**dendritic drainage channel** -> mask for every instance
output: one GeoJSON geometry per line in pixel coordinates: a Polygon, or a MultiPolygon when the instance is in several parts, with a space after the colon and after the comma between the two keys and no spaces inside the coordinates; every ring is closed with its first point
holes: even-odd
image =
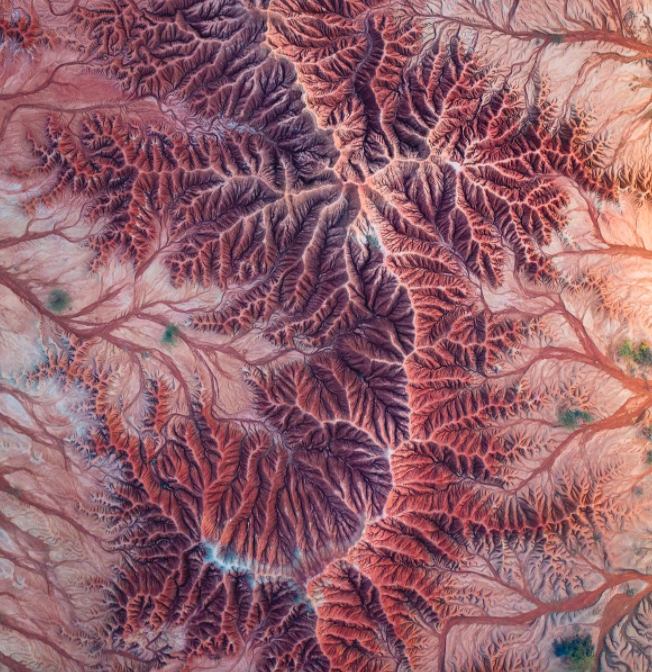
{"type": "Polygon", "coordinates": [[[635,2],[460,1],[312,0],[19,0],[0,4],[0,670],[70,672],[643,672],[652,666],[652,413],[652,217],[649,157],[652,14],[635,2]]]}

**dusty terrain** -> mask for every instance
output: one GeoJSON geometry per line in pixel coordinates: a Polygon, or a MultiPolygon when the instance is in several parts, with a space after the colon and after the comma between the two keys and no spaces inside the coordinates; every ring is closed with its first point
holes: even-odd
{"type": "Polygon", "coordinates": [[[652,664],[652,175],[648,165],[652,116],[652,11],[637,2],[556,0],[390,2],[381,0],[16,0],[0,5],[0,667],[13,672],[194,672],[645,672],[652,664]]]}

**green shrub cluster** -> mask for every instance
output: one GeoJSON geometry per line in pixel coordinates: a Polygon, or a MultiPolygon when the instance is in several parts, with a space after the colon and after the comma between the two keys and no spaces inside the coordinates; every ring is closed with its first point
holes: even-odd
{"type": "Polygon", "coordinates": [[[374,235],[370,233],[366,235],[366,240],[368,247],[373,248],[371,249],[379,250],[380,248],[380,244],[378,238],[374,235]]]}
{"type": "Polygon", "coordinates": [[[553,648],[554,653],[557,657],[562,658],[568,663],[570,669],[579,672],[584,672],[590,669],[593,660],[594,652],[594,648],[591,636],[579,636],[554,641],[553,648]]]}
{"type": "Polygon", "coordinates": [[[588,412],[576,409],[571,409],[569,408],[559,413],[559,423],[566,427],[574,428],[581,424],[592,422],[592,416],[588,412]]]}
{"type": "Polygon", "coordinates": [[[642,366],[648,366],[652,365],[652,348],[647,343],[642,342],[635,346],[630,340],[626,340],[621,346],[618,351],[618,356],[625,358],[630,359],[635,363],[642,366]]]}
{"type": "Polygon", "coordinates": [[[174,346],[180,333],[179,328],[173,324],[169,324],[166,328],[162,337],[162,341],[165,345],[174,346]]]}
{"type": "Polygon", "coordinates": [[[55,313],[61,313],[71,304],[71,299],[69,295],[64,289],[56,288],[49,293],[47,299],[47,306],[49,310],[55,313]]]}

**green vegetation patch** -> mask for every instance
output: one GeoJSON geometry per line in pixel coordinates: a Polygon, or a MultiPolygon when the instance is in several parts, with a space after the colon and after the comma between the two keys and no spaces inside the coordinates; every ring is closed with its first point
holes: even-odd
{"type": "Polygon", "coordinates": [[[618,356],[628,358],[632,356],[633,348],[631,341],[628,339],[621,345],[618,351],[618,356]]]}
{"type": "Polygon", "coordinates": [[[564,426],[570,428],[574,428],[582,424],[591,422],[592,418],[591,414],[585,411],[570,408],[559,412],[559,422],[564,426]]]}
{"type": "Polygon", "coordinates": [[[549,38],[553,44],[560,44],[564,42],[564,36],[560,34],[551,34],[550,33],[549,38]]]}
{"type": "Polygon", "coordinates": [[[176,345],[180,332],[179,328],[173,324],[169,324],[165,329],[161,340],[163,344],[167,345],[172,346],[176,345]]]}
{"type": "Polygon", "coordinates": [[[49,292],[47,299],[47,306],[50,311],[57,313],[62,313],[71,303],[71,297],[64,289],[56,288],[49,292]]]}
{"type": "Polygon", "coordinates": [[[635,346],[630,340],[626,340],[620,347],[618,351],[618,356],[625,358],[630,359],[635,363],[641,366],[648,366],[652,365],[652,349],[646,342],[642,342],[635,346]]]}
{"type": "Polygon", "coordinates": [[[635,351],[632,357],[634,362],[640,365],[652,365],[652,350],[647,343],[641,343],[635,351]]]}
{"type": "Polygon", "coordinates": [[[370,233],[366,235],[366,240],[368,247],[372,248],[377,250],[380,249],[380,244],[377,237],[370,233]]]}
{"type": "Polygon", "coordinates": [[[592,665],[594,653],[594,648],[591,637],[587,635],[583,637],[581,636],[559,640],[555,640],[553,644],[553,650],[556,657],[564,659],[567,662],[570,669],[579,672],[584,672],[590,669],[592,665]]]}

